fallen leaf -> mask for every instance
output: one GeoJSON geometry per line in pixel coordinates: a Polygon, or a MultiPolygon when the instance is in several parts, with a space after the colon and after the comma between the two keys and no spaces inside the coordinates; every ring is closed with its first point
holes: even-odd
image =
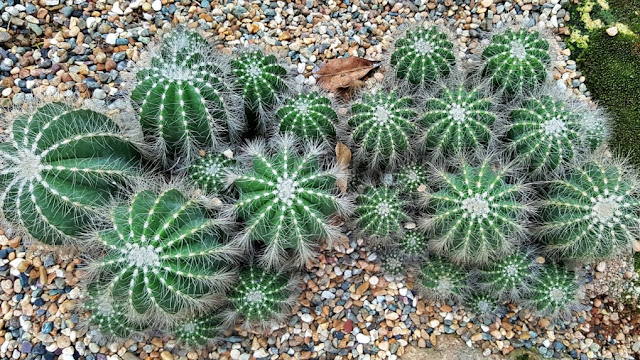
{"type": "Polygon", "coordinates": [[[337,92],[341,90],[345,90],[357,86],[361,86],[361,79],[370,73],[371,70],[377,67],[379,62],[373,61],[358,57],[349,57],[345,58],[333,59],[326,63],[320,70],[316,72],[315,76],[319,78],[319,84],[325,89],[331,92],[337,92]]]}
{"type": "MultiPolygon", "coordinates": [[[[342,169],[346,171],[349,167],[351,160],[352,155],[351,151],[344,143],[338,142],[335,148],[336,156],[336,162],[338,166],[342,167],[342,169]]],[[[348,176],[346,175],[337,179],[336,180],[336,184],[340,190],[345,194],[347,190],[348,180],[348,176]]]]}

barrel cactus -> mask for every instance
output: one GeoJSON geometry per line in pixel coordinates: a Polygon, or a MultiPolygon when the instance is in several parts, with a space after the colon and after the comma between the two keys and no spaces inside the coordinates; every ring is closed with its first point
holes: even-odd
{"type": "Polygon", "coordinates": [[[405,79],[412,84],[419,85],[423,85],[431,83],[449,75],[455,64],[455,57],[453,51],[453,44],[448,38],[447,34],[434,26],[427,29],[423,28],[407,31],[404,37],[397,40],[395,44],[395,49],[391,57],[391,63],[395,68],[397,78],[405,79]]]}
{"type": "Polygon", "coordinates": [[[421,186],[425,186],[426,182],[426,172],[424,168],[421,164],[412,164],[403,167],[397,175],[397,183],[399,188],[403,191],[407,191],[414,194],[420,191],[421,186]]]}
{"type": "Polygon", "coordinates": [[[401,238],[398,245],[400,251],[409,256],[417,256],[425,253],[427,248],[427,238],[424,234],[417,230],[412,229],[406,231],[401,238]]]}
{"type": "Polygon", "coordinates": [[[386,92],[381,92],[371,95],[366,93],[360,102],[353,104],[351,108],[353,115],[349,118],[348,123],[353,129],[351,135],[352,142],[356,147],[355,160],[361,163],[368,164],[371,169],[392,167],[407,154],[410,147],[410,138],[416,131],[414,120],[417,114],[411,107],[413,102],[410,97],[400,97],[396,91],[386,92]]]}
{"type": "Polygon", "coordinates": [[[578,295],[579,286],[576,281],[575,274],[566,267],[555,264],[544,265],[538,276],[532,285],[531,291],[527,297],[527,302],[531,308],[541,315],[546,315],[555,316],[565,313],[570,310],[575,302],[578,295]]]}
{"type": "Polygon", "coordinates": [[[594,150],[603,144],[606,144],[609,137],[609,130],[608,125],[611,121],[601,109],[597,108],[593,108],[582,112],[580,115],[582,119],[581,123],[581,132],[583,136],[584,143],[583,146],[588,149],[594,150]]]}
{"type": "Polygon", "coordinates": [[[393,251],[389,251],[381,256],[381,267],[384,272],[390,275],[400,275],[408,273],[408,268],[405,263],[403,257],[394,249],[393,251]]]}
{"type": "Polygon", "coordinates": [[[202,157],[197,158],[189,168],[189,175],[191,179],[198,187],[206,192],[216,193],[220,192],[226,187],[227,177],[227,171],[235,162],[229,151],[224,153],[210,153],[202,157]]]}
{"type": "Polygon", "coordinates": [[[482,292],[476,292],[471,295],[466,301],[467,307],[477,316],[489,318],[494,315],[497,309],[498,305],[496,299],[496,297],[491,294],[482,292]]]}
{"type": "Polygon", "coordinates": [[[291,132],[300,138],[315,141],[324,141],[328,142],[336,136],[336,129],[334,124],[338,122],[338,114],[332,109],[331,102],[327,97],[321,96],[315,92],[306,94],[300,94],[295,97],[287,99],[282,107],[277,111],[276,115],[280,122],[280,133],[291,132]]]}
{"type": "Polygon", "coordinates": [[[637,178],[622,164],[612,159],[594,158],[582,164],[572,168],[565,178],[553,182],[540,207],[541,226],[538,233],[540,240],[545,244],[548,251],[564,259],[591,260],[607,258],[625,252],[630,252],[638,230],[640,222],[638,215],[640,208],[637,178]]]}
{"type": "Polygon", "coordinates": [[[185,27],[179,27],[173,31],[165,33],[159,46],[158,53],[159,57],[166,61],[178,64],[188,60],[191,57],[195,55],[200,56],[204,53],[210,52],[212,47],[210,43],[197,31],[189,29],[185,27]]]}
{"type": "Polygon", "coordinates": [[[188,317],[180,321],[174,326],[173,331],[177,339],[189,347],[198,347],[206,345],[207,343],[216,338],[223,327],[223,322],[220,316],[215,314],[207,314],[196,317],[188,317]]]}
{"type": "Polygon", "coordinates": [[[436,155],[449,155],[461,153],[468,150],[479,150],[486,146],[496,136],[492,128],[498,117],[492,110],[493,105],[491,100],[483,97],[478,89],[467,90],[463,84],[452,88],[446,87],[442,88],[435,98],[428,99],[425,106],[425,112],[420,122],[425,128],[422,132],[422,143],[424,149],[436,155]]]}
{"type": "Polygon", "coordinates": [[[358,229],[367,235],[374,237],[385,237],[400,230],[400,224],[408,218],[404,210],[405,202],[398,197],[397,191],[387,187],[374,187],[370,186],[365,189],[364,193],[357,197],[357,206],[355,210],[356,222],[358,229]]]}
{"type": "Polygon", "coordinates": [[[427,215],[422,222],[422,226],[430,236],[430,247],[437,252],[447,256],[457,263],[473,265],[483,264],[513,251],[525,229],[523,225],[528,205],[523,199],[524,185],[508,181],[507,167],[492,169],[491,158],[486,158],[477,167],[463,161],[457,173],[447,173],[441,170],[437,174],[441,189],[427,195],[427,215]]]}
{"type": "Polygon", "coordinates": [[[83,304],[84,309],[91,311],[88,321],[90,325],[96,325],[99,332],[98,335],[105,338],[131,339],[137,335],[145,326],[132,322],[127,316],[127,309],[125,305],[113,299],[109,295],[101,294],[95,291],[91,291],[88,298],[83,304]]]}
{"type": "Polygon", "coordinates": [[[493,85],[511,95],[530,91],[545,81],[547,77],[547,73],[551,60],[548,41],[542,38],[538,32],[529,32],[523,29],[516,31],[510,29],[493,37],[489,46],[483,51],[482,55],[486,62],[484,67],[483,74],[491,79],[493,85]]]}
{"type": "Polygon", "coordinates": [[[495,294],[499,299],[510,301],[518,301],[528,292],[531,285],[536,276],[538,267],[527,252],[521,251],[515,253],[492,262],[487,266],[478,271],[479,275],[478,282],[481,288],[491,294],[495,294]]]}
{"type": "Polygon", "coordinates": [[[469,286],[467,276],[467,272],[462,268],[441,257],[429,257],[420,269],[418,276],[419,284],[419,288],[423,296],[438,299],[449,299],[460,300],[469,292],[469,286]]]}
{"type": "Polygon", "coordinates": [[[111,213],[112,228],[96,232],[96,238],[107,250],[106,256],[89,264],[97,285],[114,298],[123,301],[134,319],[152,319],[157,322],[174,321],[185,313],[197,313],[208,309],[214,305],[213,299],[235,278],[230,268],[230,261],[238,252],[228,245],[224,245],[220,239],[222,235],[218,227],[220,221],[209,217],[206,209],[195,200],[187,198],[178,188],[160,191],[144,190],[135,193],[129,205],[116,206],[111,213]]]}
{"type": "Polygon", "coordinates": [[[46,244],[55,245],[72,243],[92,226],[100,208],[109,203],[119,187],[140,176],[141,155],[135,145],[137,141],[105,115],[90,110],[78,109],[64,103],[49,103],[13,119],[9,141],[0,144],[0,207],[2,216],[13,226],[33,239],[46,244]]]}
{"type": "Polygon", "coordinates": [[[234,204],[238,216],[246,225],[238,240],[246,246],[253,241],[259,241],[267,245],[260,258],[270,267],[280,265],[292,257],[301,265],[313,257],[313,250],[321,239],[334,240],[340,235],[340,229],[329,222],[329,216],[336,214],[343,214],[349,210],[349,200],[338,193],[335,181],[343,176],[343,169],[337,166],[325,168],[319,162],[323,152],[321,148],[309,144],[305,146],[287,133],[284,137],[276,139],[271,149],[267,149],[264,142],[258,141],[251,143],[246,147],[244,156],[252,159],[252,166],[242,173],[233,175],[233,183],[240,192],[240,199],[234,204]]]}

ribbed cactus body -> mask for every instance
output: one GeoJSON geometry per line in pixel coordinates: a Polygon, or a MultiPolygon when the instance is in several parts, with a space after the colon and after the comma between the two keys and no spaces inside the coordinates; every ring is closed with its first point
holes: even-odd
{"type": "Polygon", "coordinates": [[[386,187],[367,187],[363,193],[357,197],[357,206],[355,211],[356,223],[359,230],[368,235],[378,237],[385,237],[391,234],[399,231],[402,222],[408,218],[403,208],[405,204],[398,196],[397,191],[386,187]]]}
{"type": "Polygon", "coordinates": [[[520,300],[523,295],[528,291],[536,275],[534,263],[527,253],[519,251],[513,254],[494,261],[484,268],[479,271],[479,285],[488,293],[493,294],[499,298],[512,301],[520,300]]]}
{"type": "Polygon", "coordinates": [[[247,108],[257,113],[270,108],[275,105],[280,95],[287,90],[287,85],[285,81],[287,70],[279,64],[277,58],[273,55],[266,55],[260,51],[255,51],[242,54],[239,58],[231,61],[231,66],[232,72],[236,79],[236,84],[241,90],[247,108]]]}
{"type": "Polygon", "coordinates": [[[108,296],[99,296],[95,295],[88,298],[84,304],[85,309],[90,310],[91,314],[89,318],[89,323],[98,327],[100,334],[106,337],[114,337],[122,339],[130,339],[132,335],[142,330],[143,327],[138,324],[131,322],[127,317],[127,309],[123,304],[113,300],[108,296]]]}
{"type": "Polygon", "coordinates": [[[555,315],[559,313],[568,311],[575,300],[579,288],[574,273],[565,267],[554,264],[544,266],[535,281],[527,298],[533,308],[538,312],[542,314],[555,315]]]}
{"type": "Polygon", "coordinates": [[[466,302],[469,309],[477,316],[490,316],[494,314],[497,308],[496,297],[492,294],[480,292],[471,295],[466,302]]]}
{"type": "Polygon", "coordinates": [[[584,139],[583,146],[588,149],[594,150],[603,144],[606,144],[609,137],[608,121],[610,121],[603,112],[598,109],[590,109],[581,115],[581,131],[584,139]]]}
{"type": "Polygon", "coordinates": [[[391,63],[395,68],[397,77],[404,79],[413,84],[418,84],[422,85],[433,82],[448,75],[455,64],[455,57],[453,51],[453,43],[447,39],[447,35],[443,32],[439,31],[435,26],[428,29],[421,28],[416,30],[408,31],[405,36],[397,40],[395,44],[395,50],[391,57],[391,63]]]}
{"type": "Polygon", "coordinates": [[[423,166],[419,164],[414,164],[403,167],[397,175],[397,182],[399,189],[404,192],[405,191],[411,193],[418,193],[420,186],[423,186],[427,183],[426,178],[426,174],[425,170],[423,166]]]}
{"type": "Polygon", "coordinates": [[[50,103],[39,108],[32,113],[18,117],[13,121],[10,141],[0,144],[0,207],[5,218],[27,232],[30,237],[47,244],[58,245],[72,241],[85,232],[92,222],[98,208],[107,204],[120,185],[140,174],[141,155],[131,141],[114,122],[104,115],[90,110],[79,110],[61,103],[50,103]]]}
{"type": "Polygon", "coordinates": [[[360,102],[353,104],[351,108],[353,115],[349,118],[348,123],[353,129],[351,135],[353,144],[357,147],[356,160],[368,164],[373,168],[392,166],[403,156],[407,153],[410,147],[410,138],[416,131],[414,120],[417,114],[412,108],[412,99],[408,97],[400,97],[397,92],[393,91],[388,93],[382,92],[373,95],[365,94],[360,102]]]}
{"type": "Polygon", "coordinates": [[[453,298],[460,299],[467,293],[469,286],[467,280],[467,275],[465,270],[444,258],[436,257],[430,257],[420,269],[418,276],[422,289],[423,295],[440,299],[446,299],[453,298]]]}
{"type": "Polygon", "coordinates": [[[210,51],[211,47],[208,41],[201,36],[198,32],[184,28],[179,28],[164,35],[159,54],[163,60],[177,64],[183,63],[195,54],[201,55],[204,52],[210,51]]]}
{"type": "Polygon", "coordinates": [[[637,182],[622,164],[604,159],[595,159],[572,169],[564,179],[554,181],[541,206],[540,213],[542,224],[539,235],[547,250],[563,258],[583,260],[590,260],[606,258],[630,250],[638,229],[640,204],[637,182]]]}
{"type": "Polygon", "coordinates": [[[415,256],[426,253],[427,247],[427,237],[419,231],[414,229],[415,230],[407,230],[404,234],[400,240],[398,245],[400,250],[406,255],[415,256]]]}
{"type": "Polygon", "coordinates": [[[466,150],[478,150],[486,146],[495,135],[492,126],[498,117],[492,111],[492,101],[482,97],[478,89],[468,90],[463,85],[452,88],[442,88],[436,97],[426,101],[425,112],[421,120],[423,126],[422,137],[424,150],[438,154],[450,155],[460,153],[466,150]]]}
{"type": "Polygon", "coordinates": [[[223,323],[219,316],[214,314],[210,314],[192,318],[187,318],[177,323],[173,331],[178,340],[191,347],[197,347],[205,345],[210,341],[216,338],[223,327],[223,323]]]}
{"type": "Polygon", "coordinates": [[[224,153],[210,154],[197,158],[189,168],[189,175],[199,188],[207,192],[217,193],[223,190],[226,185],[227,172],[231,166],[235,163],[234,159],[227,157],[224,153]]]}
{"type": "Polygon", "coordinates": [[[321,96],[317,93],[314,92],[306,94],[300,94],[293,98],[287,99],[284,105],[277,111],[276,115],[280,121],[280,133],[291,132],[300,138],[313,141],[330,141],[336,134],[335,124],[338,120],[337,113],[332,109],[331,102],[327,97],[321,96]]]}
{"type": "Polygon", "coordinates": [[[483,52],[483,57],[486,62],[483,72],[485,76],[489,77],[494,86],[510,94],[514,94],[533,90],[537,86],[545,81],[551,59],[549,53],[549,43],[536,32],[507,30],[503,33],[494,36],[490,44],[483,52]]]}
{"type": "Polygon", "coordinates": [[[432,248],[456,262],[466,264],[482,264],[512,251],[517,242],[517,237],[523,230],[523,215],[527,205],[521,201],[520,196],[523,189],[521,185],[508,183],[504,169],[493,170],[489,159],[485,159],[478,167],[464,162],[457,173],[451,174],[442,172],[438,174],[441,186],[437,192],[428,195],[427,215],[422,224],[429,234],[432,248]]]}
{"type": "Polygon", "coordinates": [[[187,198],[176,188],[160,192],[145,190],[135,194],[129,205],[115,207],[112,213],[113,228],[97,233],[97,239],[108,249],[105,257],[89,265],[99,273],[96,278],[101,287],[107,290],[111,296],[124,302],[134,318],[165,320],[171,318],[184,311],[188,313],[209,308],[211,304],[210,296],[225,287],[232,278],[232,274],[227,267],[233,252],[221,242],[218,236],[217,221],[209,217],[206,210],[196,202],[187,198]]]}

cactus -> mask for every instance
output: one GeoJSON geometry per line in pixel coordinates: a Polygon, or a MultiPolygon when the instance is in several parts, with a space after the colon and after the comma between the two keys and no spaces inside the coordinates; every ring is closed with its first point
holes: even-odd
{"type": "Polygon", "coordinates": [[[509,148],[515,151],[517,155],[516,160],[529,167],[530,176],[537,177],[545,175],[556,170],[561,171],[567,164],[583,151],[582,144],[580,117],[575,113],[566,108],[563,101],[555,99],[547,95],[536,98],[530,98],[523,102],[522,107],[511,112],[511,122],[508,126],[507,136],[510,141],[509,148]]]}
{"type": "Polygon", "coordinates": [[[593,151],[603,144],[606,144],[609,139],[609,134],[608,123],[610,121],[601,109],[591,109],[581,114],[582,121],[580,121],[581,127],[581,133],[584,139],[583,144],[585,148],[593,151]]]}
{"type": "Polygon", "coordinates": [[[101,335],[107,338],[129,339],[133,337],[145,327],[132,322],[127,317],[126,307],[121,303],[116,301],[109,296],[95,291],[90,291],[88,299],[84,303],[84,308],[90,311],[89,324],[96,325],[101,335]]]}
{"type": "Polygon", "coordinates": [[[485,158],[479,166],[473,166],[463,161],[457,174],[450,174],[440,171],[436,174],[441,182],[441,188],[436,192],[427,195],[427,217],[423,219],[422,225],[431,236],[430,245],[436,251],[447,256],[457,263],[473,265],[482,264],[513,251],[524,229],[523,223],[527,206],[522,197],[524,186],[519,183],[508,183],[507,168],[493,170],[490,163],[490,158],[485,158]]]}
{"type": "Polygon", "coordinates": [[[455,265],[446,259],[439,257],[430,257],[421,268],[418,275],[420,290],[424,296],[439,299],[454,299],[459,300],[466,295],[469,289],[467,276],[465,270],[455,265]]]}
{"type": "Polygon", "coordinates": [[[466,303],[471,312],[477,316],[490,318],[496,312],[497,308],[497,304],[495,296],[490,295],[487,293],[482,292],[478,292],[471,295],[466,303]]]}
{"type": "Polygon", "coordinates": [[[408,218],[403,208],[405,204],[404,200],[400,200],[396,191],[387,187],[367,187],[363,193],[357,197],[357,206],[355,212],[357,218],[356,223],[358,228],[367,235],[375,237],[385,237],[391,234],[399,231],[401,223],[408,218]]]}
{"type": "Polygon", "coordinates": [[[405,255],[414,256],[420,255],[425,253],[427,248],[427,239],[425,235],[420,232],[416,230],[407,230],[403,235],[399,242],[399,248],[405,255]]]}
{"type": "Polygon", "coordinates": [[[531,291],[527,297],[527,301],[530,307],[540,314],[553,316],[565,313],[572,307],[578,294],[579,287],[575,278],[575,274],[564,266],[560,266],[556,264],[550,264],[543,267],[538,276],[532,285],[531,291]]]}
{"type": "Polygon", "coordinates": [[[254,266],[242,271],[237,284],[228,296],[232,309],[228,316],[233,320],[240,319],[245,328],[250,328],[256,326],[263,328],[269,328],[275,324],[288,314],[297,297],[299,283],[296,278],[282,271],[270,271],[254,266]]]}
{"type": "Polygon", "coordinates": [[[486,60],[483,75],[489,77],[493,85],[511,95],[530,91],[546,80],[551,58],[549,54],[549,44],[546,40],[541,38],[539,32],[528,32],[524,29],[518,31],[508,30],[501,34],[493,36],[491,43],[483,52],[482,56],[486,60]]]}
{"type": "Polygon", "coordinates": [[[246,153],[253,161],[252,167],[243,174],[234,174],[234,183],[241,195],[235,206],[238,217],[246,222],[246,226],[239,239],[245,244],[250,241],[261,241],[267,246],[261,258],[269,267],[281,265],[292,255],[300,266],[313,257],[312,249],[320,239],[326,238],[331,241],[340,235],[339,227],[329,224],[329,216],[333,214],[344,214],[350,206],[347,199],[337,194],[336,179],[343,176],[343,170],[337,166],[327,169],[319,165],[322,148],[307,144],[303,149],[302,144],[288,134],[275,140],[275,146],[268,152],[263,142],[250,143],[246,148],[246,153]]]}
{"type": "Polygon", "coordinates": [[[403,259],[401,255],[394,251],[392,252],[388,252],[381,257],[381,266],[383,271],[391,275],[398,275],[405,274],[408,272],[406,264],[404,264],[403,259]]]}
{"type": "Polygon", "coordinates": [[[395,68],[397,78],[405,79],[412,84],[423,85],[433,82],[449,75],[455,63],[455,57],[453,51],[453,43],[449,41],[446,34],[435,27],[430,27],[429,29],[420,28],[420,29],[407,31],[405,37],[398,39],[395,44],[396,48],[391,57],[391,63],[395,68]]]}
{"type": "Polygon", "coordinates": [[[134,195],[129,205],[115,207],[112,212],[112,228],[97,232],[96,237],[107,250],[105,257],[90,264],[96,283],[114,298],[124,301],[132,319],[147,319],[162,323],[176,318],[185,313],[198,313],[211,307],[213,296],[228,286],[234,275],[229,269],[229,261],[237,253],[232,247],[222,244],[219,238],[219,220],[209,218],[206,210],[194,200],[187,198],[178,188],[163,191],[141,190],[134,195]]]}
{"type": "Polygon", "coordinates": [[[531,259],[529,254],[523,251],[518,251],[513,254],[497,260],[491,263],[485,268],[479,270],[479,277],[478,281],[480,285],[486,293],[495,294],[499,299],[510,301],[518,301],[528,292],[532,282],[535,278],[537,273],[537,264],[531,259]]]}
{"type": "Polygon", "coordinates": [[[217,337],[223,323],[219,316],[214,314],[208,314],[196,317],[187,318],[177,323],[173,331],[177,339],[190,347],[198,347],[206,345],[208,342],[217,337]]]}
{"type": "Polygon", "coordinates": [[[424,115],[421,120],[421,124],[426,128],[422,135],[422,142],[424,150],[431,151],[437,155],[450,155],[460,153],[466,150],[478,150],[487,145],[495,136],[492,126],[496,121],[497,117],[492,111],[492,100],[482,97],[478,89],[468,90],[463,85],[452,88],[442,88],[438,93],[437,97],[427,100],[424,115]]]}
{"type": "Polygon", "coordinates": [[[217,193],[223,190],[226,185],[226,172],[235,162],[235,160],[228,156],[226,152],[224,153],[210,154],[197,158],[189,168],[189,175],[198,187],[206,192],[217,193]]]}
{"type": "Polygon", "coordinates": [[[107,204],[117,189],[125,183],[140,175],[141,156],[130,136],[105,115],[89,110],[76,109],[63,103],[50,103],[35,109],[32,113],[19,116],[13,121],[9,141],[0,145],[0,209],[3,217],[31,238],[50,245],[70,244],[91,227],[100,208],[107,204]]]}
{"type": "Polygon", "coordinates": [[[201,56],[205,52],[211,51],[211,44],[201,36],[199,32],[188,29],[184,27],[182,27],[167,33],[163,37],[159,51],[159,56],[164,60],[171,63],[179,64],[183,63],[193,56],[201,56]]]}
{"type": "Polygon", "coordinates": [[[426,183],[426,176],[425,171],[423,166],[418,164],[414,164],[403,167],[397,176],[397,181],[400,190],[409,192],[410,193],[416,193],[420,191],[420,186],[424,186],[426,183]]]}
{"type": "Polygon", "coordinates": [[[593,158],[581,165],[572,168],[565,178],[552,182],[551,188],[541,204],[540,213],[542,225],[538,233],[539,239],[545,244],[548,251],[564,259],[589,260],[603,259],[625,252],[630,252],[639,227],[638,213],[640,209],[637,180],[624,165],[613,160],[593,158]]]}
{"type": "Polygon", "coordinates": [[[336,136],[336,130],[334,125],[338,120],[337,113],[332,109],[330,100],[326,97],[322,96],[315,92],[305,94],[300,94],[293,98],[287,99],[284,105],[277,111],[276,115],[280,122],[280,133],[291,132],[303,139],[314,141],[324,141],[329,142],[332,138],[336,136]]]}
{"type": "Polygon", "coordinates": [[[410,97],[400,97],[396,91],[388,92],[379,92],[374,95],[365,94],[361,102],[353,104],[351,109],[353,114],[347,122],[353,129],[351,136],[353,142],[357,148],[355,156],[357,161],[370,165],[372,170],[378,167],[393,167],[400,157],[406,156],[410,146],[410,136],[416,132],[416,126],[413,121],[417,114],[411,107],[413,102],[410,97]]]}

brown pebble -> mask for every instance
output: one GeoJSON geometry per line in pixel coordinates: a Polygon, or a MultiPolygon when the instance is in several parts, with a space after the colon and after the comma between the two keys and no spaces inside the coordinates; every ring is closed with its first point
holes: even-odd
{"type": "Polygon", "coordinates": [[[105,63],[105,69],[106,71],[110,71],[117,68],[116,67],[117,65],[115,61],[111,59],[107,59],[105,63]]]}

